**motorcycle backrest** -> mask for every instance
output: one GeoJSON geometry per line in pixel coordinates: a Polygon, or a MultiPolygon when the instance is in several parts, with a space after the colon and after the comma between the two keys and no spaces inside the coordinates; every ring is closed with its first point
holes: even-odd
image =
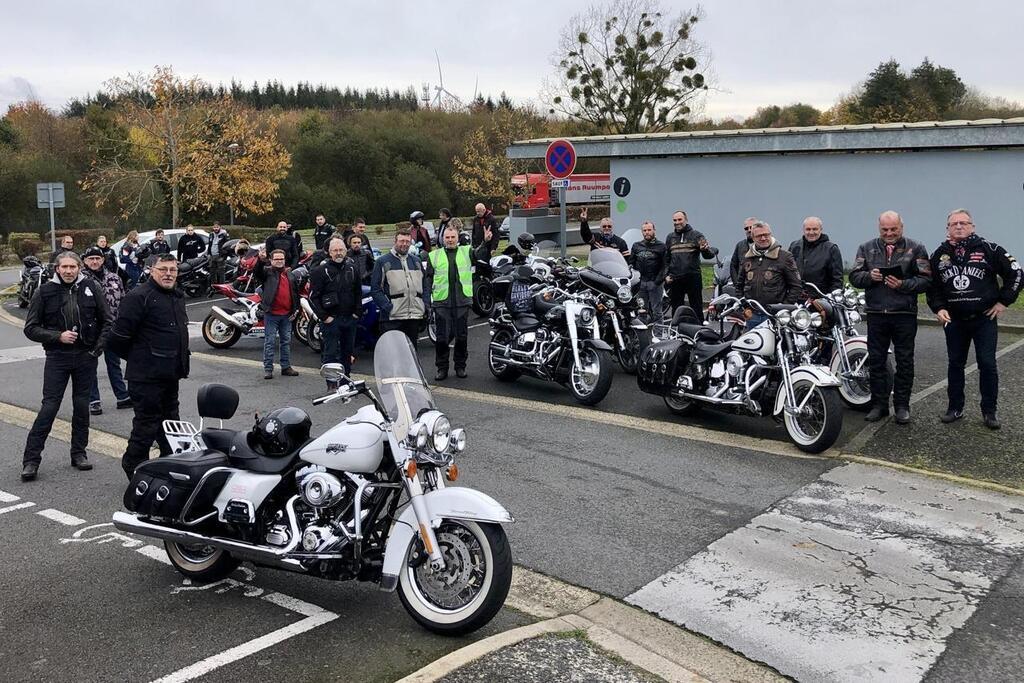
{"type": "Polygon", "coordinates": [[[675,326],[680,323],[695,324],[700,324],[700,320],[694,311],[690,306],[680,305],[676,309],[671,320],[671,325],[675,326]]]}
{"type": "Polygon", "coordinates": [[[234,389],[225,385],[214,383],[208,383],[201,386],[197,393],[197,407],[200,417],[216,419],[231,419],[237,410],[239,400],[239,393],[234,389]]]}

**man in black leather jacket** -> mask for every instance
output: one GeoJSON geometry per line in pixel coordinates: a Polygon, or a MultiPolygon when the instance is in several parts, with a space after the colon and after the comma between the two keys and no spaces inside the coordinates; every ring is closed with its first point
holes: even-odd
{"type": "Polygon", "coordinates": [[[653,321],[660,321],[663,315],[662,302],[664,294],[663,285],[664,274],[667,261],[667,252],[666,245],[656,238],[656,229],[654,223],[646,220],[642,225],[641,230],[644,239],[633,244],[630,249],[627,262],[640,273],[640,295],[644,301],[653,321]]]}
{"type": "MultiPolygon", "coordinates": [[[[830,241],[828,235],[822,232],[823,224],[820,218],[812,215],[803,220],[803,237],[790,245],[789,252],[793,255],[800,273],[802,282],[815,284],[825,295],[843,287],[843,261],[838,244],[830,241]]],[[[804,292],[808,298],[816,298],[817,294],[811,289],[804,292]]]]}
{"type": "Polygon", "coordinates": [[[664,279],[665,283],[670,286],[670,298],[673,311],[687,300],[701,322],[704,318],[702,291],[701,257],[711,259],[717,254],[717,250],[711,248],[703,234],[692,227],[689,223],[685,211],[676,211],[672,217],[674,231],[665,242],[668,253],[667,273],[664,279]]]}
{"type": "Polygon", "coordinates": [[[588,221],[588,210],[584,207],[580,212],[580,236],[584,243],[590,245],[591,249],[604,248],[615,248],[624,254],[628,251],[629,247],[622,238],[613,233],[613,222],[609,216],[600,220],[600,232],[595,233],[590,229],[588,221]]]}
{"type": "Polygon", "coordinates": [[[46,352],[43,378],[42,403],[28,435],[23,454],[22,482],[36,479],[43,449],[63,398],[69,379],[72,383],[73,416],[72,421],[71,454],[72,465],[79,470],[92,470],[86,454],[89,432],[89,396],[96,375],[97,359],[102,352],[109,330],[109,317],[102,286],[82,273],[82,261],[72,250],[58,255],[55,262],[56,272],[53,278],[43,283],[30,302],[24,330],[26,337],[42,344],[46,352]]]}
{"type": "Polygon", "coordinates": [[[931,283],[932,275],[928,254],[924,246],[917,241],[904,237],[904,227],[898,212],[886,211],[879,216],[878,224],[880,237],[862,244],[858,249],[850,278],[852,285],[865,289],[867,320],[868,354],[872,399],[872,408],[865,417],[865,421],[876,422],[889,414],[889,385],[887,363],[888,350],[891,342],[894,349],[896,369],[892,392],[896,423],[902,425],[911,422],[909,405],[914,377],[914,352],[917,327],[918,295],[927,291],[931,283]]]}
{"type": "Polygon", "coordinates": [[[266,254],[271,254],[275,250],[279,249],[284,251],[286,255],[286,264],[293,266],[298,262],[298,250],[296,242],[293,236],[288,233],[288,223],[284,221],[279,221],[276,227],[276,232],[268,237],[265,243],[266,254]]]}
{"type": "Polygon", "coordinates": [[[162,457],[171,454],[172,450],[162,430],[162,420],[179,420],[179,381],[189,375],[188,320],[182,291],[176,288],[177,262],[172,255],[163,255],[151,266],[151,278],[127,294],[122,302],[108,342],[109,347],[127,361],[126,378],[135,414],[126,450],[122,458],[122,467],[130,480],[136,466],[149,458],[150,447],[156,440],[162,457]]]}

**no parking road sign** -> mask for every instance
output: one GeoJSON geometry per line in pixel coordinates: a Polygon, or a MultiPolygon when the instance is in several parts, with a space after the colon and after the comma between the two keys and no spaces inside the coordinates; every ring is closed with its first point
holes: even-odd
{"type": "Polygon", "coordinates": [[[573,173],[576,163],[576,152],[572,143],[564,139],[557,139],[550,143],[545,154],[545,164],[547,172],[552,178],[559,179],[567,178],[573,173]]]}

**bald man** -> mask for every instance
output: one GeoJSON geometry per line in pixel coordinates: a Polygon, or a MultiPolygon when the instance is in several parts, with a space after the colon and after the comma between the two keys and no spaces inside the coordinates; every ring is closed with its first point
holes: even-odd
{"type": "Polygon", "coordinates": [[[485,241],[485,229],[490,229],[491,237],[488,241],[489,254],[496,250],[499,242],[498,230],[499,224],[493,213],[482,203],[477,203],[475,207],[475,215],[472,225],[472,245],[474,253],[478,246],[485,241]]]}
{"type": "Polygon", "coordinates": [[[868,333],[868,358],[872,399],[872,408],[865,417],[865,421],[876,422],[889,414],[889,390],[887,354],[891,342],[895,350],[896,370],[892,393],[896,424],[908,424],[911,420],[909,407],[914,375],[914,348],[917,329],[918,295],[927,291],[931,283],[932,275],[928,252],[922,244],[904,236],[904,224],[896,211],[885,211],[878,218],[879,237],[862,244],[858,249],[850,280],[853,285],[865,290],[868,333]]]}

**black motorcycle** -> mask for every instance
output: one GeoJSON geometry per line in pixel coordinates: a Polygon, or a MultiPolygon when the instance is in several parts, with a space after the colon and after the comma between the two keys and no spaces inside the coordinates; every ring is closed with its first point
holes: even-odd
{"type": "Polygon", "coordinates": [[[21,271],[21,276],[20,285],[18,293],[18,303],[20,308],[27,308],[32,297],[39,288],[42,282],[46,277],[46,269],[40,261],[35,255],[28,255],[23,260],[23,267],[21,271]]]}
{"type": "Polygon", "coordinates": [[[647,312],[639,295],[640,274],[628,266],[621,252],[616,249],[604,248],[590,251],[590,266],[576,271],[580,287],[592,293],[597,312],[601,339],[608,343],[614,351],[615,357],[627,373],[635,374],[641,353],[652,342],[652,331],[647,322],[647,312]]]}
{"type": "Polygon", "coordinates": [[[495,293],[502,298],[489,322],[491,339],[488,350],[488,366],[493,376],[503,381],[513,381],[524,374],[543,380],[557,382],[566,386],[577,401],[585,405],[596,405],[606,396],[613,380],[611,346],[600,337],[592,293],[584,291],[571,292],[553,285],[553,276],[539,276],[533,268],[525,265],[519,267],[514,275],[494,279],[495,293]]]}
{"type": "Polygon", "coordinates": [[[178,266],[178,284],[189,298],[196,298],[204,295],[210,290],[211,280],[209,269],[209,257],[204,254],[195,258],[180,262],[178,266]]]}

